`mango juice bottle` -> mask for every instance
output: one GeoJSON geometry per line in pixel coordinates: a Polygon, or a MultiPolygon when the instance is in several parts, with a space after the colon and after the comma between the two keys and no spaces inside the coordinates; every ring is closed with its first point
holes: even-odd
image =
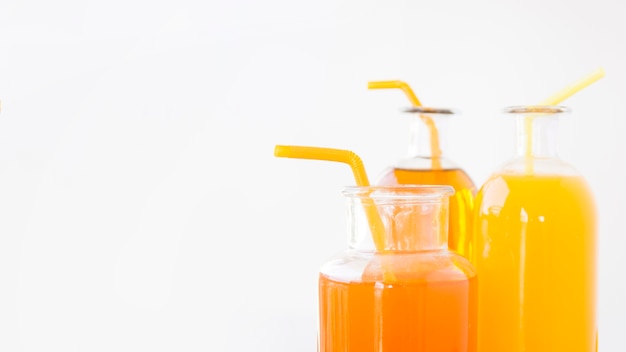
{"type": "Polygon", "coordinates": [[[446,145],[446,130],[449,120],[454,114],[454,110],[422,107],[413,107],[405,110],[411,116],[410,127],[410,137],[407,157],[397,162],[382,172],[375,183],[382,185],[418,184],[431,185],[448,185],[454,187],[455,193],[450,199],[450,209],[448,243],[450,249],[473,261],[473,242],[471,232],[472,228],[471,221],[476,188],[472,180],[464,170],[445,156],[444,152],[446,145]]]}
{"type": "Polygon", "coordinates": [[[369,187],[346,187],[343,192],[347,202],[349,248],[322,266],[319,276],[319,329],[318,350],[322,352],[426,352],[441,351],[476,352],[476,321],[477,283],[473,266],[463,257],[447,250],[448,197],[454,192],[449,186],[399,186],[387,187],[373,186],[369,187]],[[374,207],[382,220],[384,248],[377,251],[367,219],[365,207],[374,207]]]}
{"type": "Polygon", "coordinates": [[[506,109],[506,113],[518,117],[518,155],[491,176],[481,188],[476,198],[474,226],[476,253],[475,264],[479,278],[479,327],[478,350],[482,352],[591,352],[597,349],[596,295],[596,216],[593,196],[584,178],[571,166],[557,157],[556,142],[557,117],[569,111],[564,107],[545,106],[541,107],[514,107],[506,109]]]}

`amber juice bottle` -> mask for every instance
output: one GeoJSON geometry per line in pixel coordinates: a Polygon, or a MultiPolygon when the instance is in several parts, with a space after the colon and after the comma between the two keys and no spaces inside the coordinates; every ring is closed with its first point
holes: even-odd
{"type": "Polygon", "coordinates": [[[404,111],[411,116],[408,155],[385,170],[377,179],[377,185],[404,185],[408,184],[427,185],[448,185],[454,187],[455,193],[449,200],[449,228],[448,245],[450,249],[464,256],[473,262],[472,216],[474,199],[476,192],[476,188],[472,180],[464,170],[445,156],[444,152],[446,145],[446,131],[448,120],[454,117],[455,111],[448,109],[441,109],[421,107],[412,107],[404,111]]]}
{"type": "Polygon", "coordinates": [[[450,186],[377,186],[373,187],[347,187],[342,191],[347,200],[348,248],[324,264],[320,270],[319,283],[319,352],[426,352],[443,351],[476,352],[477,302],[477,279],[473,267],[466,258],[447,250],[447,233],[448,197],[454,192],[450,186]],[[364,208],[373,206],[381,218],[384,248],[376,248],[364,208]]]}

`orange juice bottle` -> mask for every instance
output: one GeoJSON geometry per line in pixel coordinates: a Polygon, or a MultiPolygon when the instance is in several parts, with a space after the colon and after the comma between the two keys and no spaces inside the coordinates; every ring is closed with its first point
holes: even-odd
{"type": "Polygon", "coordinates": [[[491,176],[481,188],[476,198],[475,213],[476,269],[479,276],[479,326],[478,349],[482,352],[552,352],[556,351],[583,352],[596,351],[597,337],[596,304],[596,219],[593,197],[588,185],[575,169],[557,157],[555,137],[558,116],[568,111],[565,107],[514,107],[506,109],[507,114],[518,116],[518,155],[491,176]]]}
{"type": "Polygon", "coordinates": [[[374,186],[370,187],[347,187],[343,193],[348,202],[348,221],[349,249],[322,266],[319,276],[319,331],[318,350],[322,352],[428,352],[439,351],[476,352],[476,318],[477,284],[474,269],[467,259],[447,250],[447,228],[448,196],[454,192],[450,186],[398,186],[386,187],[374,186]],[[364,209],[374,205],[384,225],[384,249],[376,251],[364,209]]]}
{"type": "Polygon", "coordinates": [[[437,185],[449,185],[455,189],[455,193],[450,199],[450,207],[448,243],[450,249],[464,256],[472,262],[473,250],[473,242],[471,234],[472,225],[471,225],[474,197],[476,193],[476,187],[466,172],[443,154],[446,144],[446,129],[448,121],[454,114],[453,110],[421,107],[413,107],[404,111],[411,114],[410,139],[408,156],[382,172],[376,184],[385,185],[412,184],[437,185]]]}

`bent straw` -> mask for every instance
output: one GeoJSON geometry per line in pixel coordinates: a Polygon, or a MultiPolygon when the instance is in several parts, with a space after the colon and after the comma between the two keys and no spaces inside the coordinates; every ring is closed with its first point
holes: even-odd
{"type": "MultiPolygon", "coordinates": [[[[431,152],[432,154],[432,163],[431,165],[433,169],[441,169],[441,164],[440,157],[442,153],[440,147],[438,130],[432,118],[426,115],[419,115],[425,123],[429,131],[431,152]]],[[[399,89],[403,91],[413,106],[418,107],[423,106],[411,88],[407,83],[399,80],[394,81],[374,81],[368,82],[368,89],[399,89]]]]}
{"type": "MultiPolygon", "coordinates": [[[[580,80],[569,85],[537,104],[539,106],[552,106],[560,104],[560,103],[588,86],[596,82],[605,76],[605,72],[603,68],[598,68],[590,74],[581,79],[580,80]]],[[[532,123],[535,117],[527,116],[524,122],[524,126],[526,138],[526,149],[525,154],[526,158],[525,169],[526,174],[533,174],[533,165],[531,161],[532,153],[532,123]]]]}
{"type": "Polygon", "coordinates": [[[274,154],[278,157],[294,158],[316,160],[321,160],[345,163],[350,166],[357,185],[360,186],[369,186],[369,181],[361,158],[354,152],[347,150],[327,148],[317,147],[298,146],[276,145],[274,154]]]}
{"type": "Polygon", "coordinates": [[[404,82],[399,80],[394,81],[374,81],[368,82],[368,89],[390,89],[394,88],[402,90],[410,101],[412,105],[418,107],[423,105],[421,103],[411,88],[408,84],[404,82]]]}
{"type": "MultiPolygon", "coordinates": [[[[297,146],[275,145],[274,156],[281,157],[330,161],[343,163],[349,165],[353,173],[353,175],[358,186],[369,186],[369,181],[361,158],[354,152],[347,150],[317,147],[297,146]]],[[[385,251],[385,229],[381,218],[372,201],[371,206],[365,206],[364,209],[369,223],[370,229],[376,249],[381,252],[385,251]]],[[[383,270],[383,277],[392,281],[395,280],[395,276],[389,270],[383,270]]]]}

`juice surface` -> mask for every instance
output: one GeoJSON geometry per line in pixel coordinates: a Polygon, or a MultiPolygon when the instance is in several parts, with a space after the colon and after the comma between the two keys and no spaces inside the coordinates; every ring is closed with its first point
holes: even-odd
{"type": "Polygon", "coordinates": [[[474,243],[471,236],[472,224],[471,225],[474,200],[476,192],[476,187],[468,175],[461,169],[439,169],[439,170],[427,169],[421,170],[396,168],[392,169],[381,177],[378,184],[383,185],[415,184],[432,185],[447,185],[452,186],[455,190],[455,194],[449,198],[449,221],[448,244],[449,249],[457,252],[473,262],[473,247],[474,243]]]}
{"type": "Polygon", "coordinates": [[[468,322],[476,322],[476,278],[448,281],[404,280],[400,283],[387,284],[371,282],[337,282],[322,274],[319,280],[320,306],[320,329],[319,352],[426,352],[441,351],[476,352],[476,327],[468,322]]]}
{"type": "Polygon", "coordinates": [[[585,181],[579,176],[532,176],[534,175],[493,175],[481,189],[476,199],[475,237],[476,241],[476,267],[479,280],[479,333],[478,344],[480,352],[546,352],[550,351],[585,352],[596,351],[596,221],[593,200],[585,181]]]}

